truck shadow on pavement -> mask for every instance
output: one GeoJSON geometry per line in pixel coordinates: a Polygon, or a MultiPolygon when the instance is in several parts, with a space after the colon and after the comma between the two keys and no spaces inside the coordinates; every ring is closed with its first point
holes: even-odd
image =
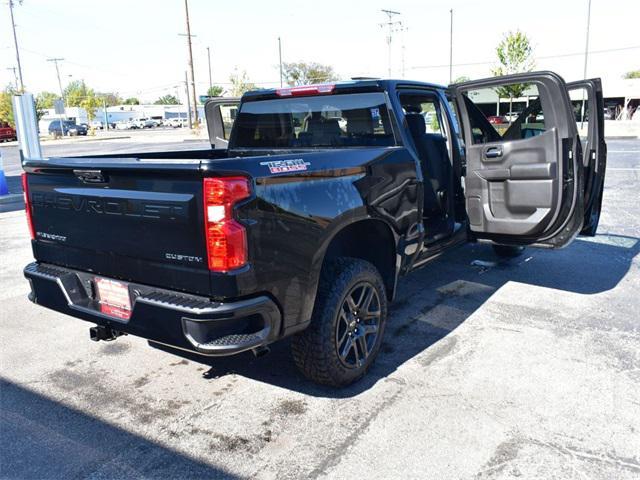
{"type": "Polygon", "coordinates": [[[0,412],[0,459],[0,477],[5,478],[206,478],[238,478],[225,471],[190,458],[180,453],[92,417],[6,380],[0,378],[0,387],[2,408],[0,412]]]}
{"type": "MultiPolygon", "coordinates": [[[[417,356],[424,367],[449,354],[455,345],[456,338],[446,338],[507,282],[515,282],[585,295],[591,295],[611,290],[624,278],[640,248],[640,242],[636,238],[603,234],[590,239],[578,239],[568,248],[558,251],[527,249],[520,257],[506,260],[497,258],[489,246],[478,244],[466,245],[450,252],[401,280],[398,288],[396,301],[392,304],[381,352],[371,370],[362,380],[347,388],[335,389],[318,386],[303,378],[295,369],[287,340],[273,344],[269,355],[257,359],[248,352],[237,356],[210,359],[177,351],[164,347],[156,347],[210,367],[203,375],[203,379],[215,379],[232,373],[314,396],[343,398],[358,395],[389,375],[405,362],[417,356]]],[[[543,313],[544,306],[536,307],[543,313]]],[[[514,306],[516,315],[519,307],[514,306]]]]}

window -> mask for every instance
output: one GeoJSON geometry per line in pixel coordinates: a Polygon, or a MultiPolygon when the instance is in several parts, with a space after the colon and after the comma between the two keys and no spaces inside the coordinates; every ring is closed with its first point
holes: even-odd
{"type": "Polygon", "coordinates": [[[384,94],[379,92],[373,93],[342,94],[254,101],[243,103],[237,117],[234,137],[231,148],[300,148],[333,147],[337,148],[375,146],[391,146],[395,144],[384,94]]]}
{"type": "Polygon", "coordinates": [[[220,105],[220,111],[222,119],[223,137],[225,140],[229,140],[231,130],[237,115],[238,108],[237,104],[229,104],[227,105],[220,105]]]}
{"type": "MultiPolygon", "coordinates": [[[[441,112],[439,106],[439,102],[436,97],[424,94],[402,94],[400,98],[404,114],[410,118],[414,118],[414,115],[420,115],[424,120],[424,130],[419,133],[438,134],[444,136],[444,126],[442,122],[441,112]]],[[[420,126],[423,122],[416,118],[420,126]]]]}
{"type": "Polygon", "coordinates": [[[529,138],[540,134],[545,131],[544,115],[537,86],[533,84],[510,84],[497,87],[464,91],[464,101],[467,110],[473,137],[473,143],[477,144],[529,138]]]}

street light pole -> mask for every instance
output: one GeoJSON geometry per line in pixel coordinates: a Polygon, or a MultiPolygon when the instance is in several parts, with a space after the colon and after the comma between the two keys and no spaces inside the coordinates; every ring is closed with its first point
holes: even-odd
{"type": "Polygon", "coordinates": [[[188,50],[189,54],[189,66],[192,95],[192,99],[194,108],[194,115],[193,113],[194,122],[197,126],[198,122],[197,102],[195,84],[194,68],[193,64],[192,45],[190,27],[188,4],[188,0],[185,0],[186,27],[187,27],[188,50]]]}
{"type": "Polygon", "coordinates": [[[188,121],[189,130],[193,128],[192,118],[191,105],[189,95],[188,78],[188,74],[186,70],[185,73],[185,87],[187,103],[188,121]]]}
{"type": "Polygon", "coordinates": [[[452,53],[453,31],[453,9],[450,9],[450,52],[449,73],[449,83],[450,85],[453,81],[452,74],[452,53]]]}
{"type": "Polygon", "coordinates": [[[207,47],[208,62],[209,82],[209,90],[211,91],[213,86],[212,83],[212,77],[211,62],[210,51],[210,47],[207,47]]]}
{"type": "Polygon", "coordinates": [[[11,21],[13,32],[14,42],[16,54],[17,65],[20,83],[20,90],[24,93],[24,86],[21,65],[19,50],[16,32],[16,27],[14,19],[13,6],[14,8],[13,0],[8,1],[10,11],[11,21]]]}
{"type": "Polygon", "coordinates": [[[283,71],[282,56],[282,52],[281,37],[278,37],[278,42],[279,58],[279,62],[280,82],[280,86],[282,89],[283,85],[283,71]]]}

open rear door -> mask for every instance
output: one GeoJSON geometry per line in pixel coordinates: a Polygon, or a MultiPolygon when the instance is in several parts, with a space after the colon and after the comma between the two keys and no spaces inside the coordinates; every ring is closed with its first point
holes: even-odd
{"type": "Polygon", "coordinates": [[[567,245],[582,229],[584,212],[582,155],[573,113],[565,82],[554,72],[533,72],[466,82],[450,86],[460,114],[466,150],[467,165],[465,179],[466,208],[472,236],[498,244],[531,245],[555,248],[567,245]]]}
{"type": "Polygon", "coordinates": [[[208,100],[205,105],[205,114],[210,142],[213,148],[227,148],[231,129],[236,118],[240,102],[240,98],[227,98],[221,97],[208,100]]]}
{"type": "Polygon", "coordinates": [[[588,236],[594,236],[596,232],[600,215],[604,184],[607,153],[604,132],[604,107],[601,80],[598,78],[568,83],[567,87],[574,110],[575,118],[582,143],[582,157],[584,169],[584,223],[580,234],[588,236]]]}

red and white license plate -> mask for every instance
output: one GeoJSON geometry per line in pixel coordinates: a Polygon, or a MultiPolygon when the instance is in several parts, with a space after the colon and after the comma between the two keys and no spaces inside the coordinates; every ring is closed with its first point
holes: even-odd
{"type": "Polygon", "coordinates": [[[129,319],[131,315],[131,305],[128,284],[105,278],[96,277],[95,280],[97,291],[98,300],[100,304],[101,312],[120,319],[129,319]]]}

